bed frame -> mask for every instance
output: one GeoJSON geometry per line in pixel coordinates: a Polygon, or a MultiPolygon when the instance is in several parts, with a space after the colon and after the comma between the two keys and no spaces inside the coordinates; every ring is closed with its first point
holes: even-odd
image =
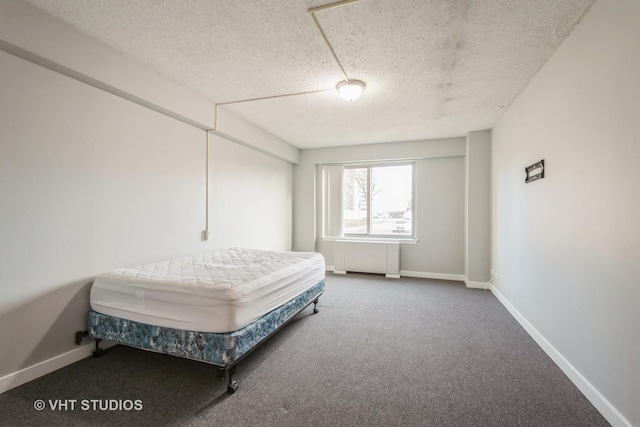
{"type": "Polygon", "coordinates": [[[145,324],[90,311],[87,331],[76,332],[76,344],[80,344],[84,336],[92,336],[95,340],[96,349],[93,353],[94,357],[101,357],[106,351],[99,346],[102,339],[138,348],[208,363],[217,366],[217,380],[227,382],[227,393],[234,394],[238,387],[238,383],[232,379],[236,369],[236,364],[285,325],[296,315],[313,303],[314,305],[313,314],[318,313],[317,304],[320,296],[324,291],[326,281],[322,280],[301,294],[246,326],[236,331],[225,333],[213,333],[183,330],[145,324]]]}

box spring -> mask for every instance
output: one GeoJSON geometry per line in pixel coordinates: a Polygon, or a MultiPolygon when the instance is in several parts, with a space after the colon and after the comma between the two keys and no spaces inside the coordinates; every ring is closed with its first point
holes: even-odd
{"type": "Polygon", "coordinates": [[[89,335],[95,338],[113,341],[130,346],[200,361],[220,366],[229,366],[237,361],[311,303],[315,301],[324,291],[325,283],[324,278],[306,291],[239,330],[225,333],[214,333],[177,329],[140,323],[91,311],[89,317],[89,335]]]}

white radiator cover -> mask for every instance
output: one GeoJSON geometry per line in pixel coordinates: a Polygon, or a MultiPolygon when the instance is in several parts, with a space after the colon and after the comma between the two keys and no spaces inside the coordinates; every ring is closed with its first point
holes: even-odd
{"type": "Polygon", "coordinates": [[[345,274],[349,271],[384,274],[388,277],[393,278],[400,278],[400,244],[397,242],[375,242],[353,241],[336,241],[334,244],[334,273],[341,274],[345,274]]]}

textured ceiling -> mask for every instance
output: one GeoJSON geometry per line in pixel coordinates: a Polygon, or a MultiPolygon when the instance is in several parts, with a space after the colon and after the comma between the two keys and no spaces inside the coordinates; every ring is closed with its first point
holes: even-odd
{"type": "MultiPolygon", "coordinates": [[[[306,148],[463,136],[469,131],[491,128],[504,111],[504,107],[513,101],[581,19],[595,0],[362,0],[342,7],[317,12],[316,16],[349,78],[363,80],[367,86],[361,98],[353,102],[344,101],[333,91],[228,105],[224,107],[297,147],[306,148]]],[[[325,0],[27,0],[33,5],[121,52],[132,57],[216,103],[332,88],[344,78],[306,9],[333,2],[325,0]]]]}

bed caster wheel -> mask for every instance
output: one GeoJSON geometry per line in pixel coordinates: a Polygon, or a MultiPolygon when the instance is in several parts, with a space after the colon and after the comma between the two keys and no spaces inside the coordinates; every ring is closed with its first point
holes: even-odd
{"type": "Polygon", "coordinates": [[[238,387],[238,383],[236,381],[232,381],[228,386],[227,389],[227,393],[230,395],[234,394],[238,387]]]}

